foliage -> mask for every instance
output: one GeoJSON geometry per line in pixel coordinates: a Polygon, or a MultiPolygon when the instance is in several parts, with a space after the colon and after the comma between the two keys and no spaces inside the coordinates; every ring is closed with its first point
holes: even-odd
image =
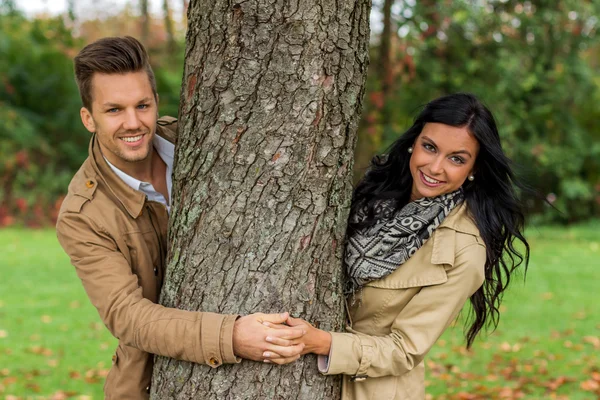
{"type": "MultiPolygon", "coordinates": [[[[428,399],[490,400],[495,399],[596,399],[600,393],[600,312],[596,304],[596,261],[600,254],[600,242],[597,234],[600,223],[581,226],[565,227],[548,227],[527,231],[532,247],[532,260],[526,284],[517,278],[506,296],[498,329],[488,336],[483,334],[477,339],[470,353],[465,350],[462,320],[446,332],[425,360],[428,399]]],[[[117,342],[103,325],[85,293],[67,257],[58,244],[53,230],[27,230],[11,228],[0,230],[0,274],[3,278],[0,302],[0,398],[102,399],[102,388],[117,342]]]]}
{"type": "MultiPolygon", "coordinates": [[[[62,17],[28,19],[16,10],[12,2],[0,1],[0,25],[2,32],[0,39],[0,227],[18,222],[30,226],[40,226],[54,222],[69,181],[86,157],[90,135],[82,126],[79,115],[81,103],[73,75],[72,59],[85,44],[102,36],[128,33],[128,27],[135,34],[135,26],[116,23],[115,19],[131,20],[132,16],[126,13],[105,21],[85,21],[80,30],[89,36],[75,36],[69,20],[62,17]],[[123,31],[117,32],[106,28],[120,26],[123,31]]],[[[176,116],[178,111],[179,90],[183,66],[183,55],[181,50],[176,54],[167,53],[160,39],[160,25],[155,25],[149,48],[154,65],[162,113],[176,116]]]]}
{"type": "MultiPolygon", "coordinates": [[[[393,3],[392,13],[394,25],[389,66],[383,65],[377,35],[373,35],[366,99],[356,153],[356,176],[360,176],[372,155],[383,150],[409,126],[419,106],[439,95],[459,91],[470,91],[482,98],[497,117],[505,148],[523,179],[542,195],[527,197],[534,221],[572,222],[600,215],[600,132],[595,125],[600,115],[600,69],[599,2],[574,0],[546,1],[487,0],[483,1],[415,0],[376,1],[374,6],[393,3]],[[547,198],[559,211],[543,203],[547,198]]],[[[80,102],[72,74],[71,59],[82,46],[102,36],[129,34],[140,38],[143,25],[132,6],[125,7],[122,12],[100,19],[77,21],[65,16],[27,19],[16,10],[12,0],[0,0],[0,185],[0,227],[18,221],[33,226],[51,222],[70,178],[86,156],[89,136],[79,121],[80,102]]],[[[150,33],[147,44],[157,77],[161,115],[177,115],[184,56],[181,27],[176,31],[178,42],[174,49],[168,48],[164,22],[156,18],[150,22],[150,33]]]]}
{"type": "MultiPolygon", "coordinates": [[[[460,91],[472,92],[482,98],[496,116],[505,148],[526,181],[555,204],[560,212],[544,206],[543,200],[530,195],[529,202],[533,213],[546,213],[546,218],[567,222],[583,219],[600,213],[600,135],[594,124],[600,115],[600,109],[596,105],[600,97],[600,77],[597,72],[597,61],[592,57],[600,46],[597,28],[600,4],[590,1],[485,1],[481,2],[429,0],[425,1],[399,1],[395,9],[399,35],[396,39],[397,67],[394,95],[383,104],[377,102],[380,91],[376,85],[371,85],[367,116],[377,124],[387,108],[393,110],[392,129],[380,130],[381,141],[386,144],[409,126],[416,108],[439,95],[460,91]]],[[[380,81],[383,77],[376,77],[369,82],[380,81]]]]}

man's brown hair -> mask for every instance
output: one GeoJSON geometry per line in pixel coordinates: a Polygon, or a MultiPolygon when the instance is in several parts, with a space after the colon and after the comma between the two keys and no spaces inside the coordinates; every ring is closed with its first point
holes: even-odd
{"type": "Polygon", "coordinates": [[[108,37],[100,39],[84,47],[74,59],[75,79],[78,86],[83,105],[86,108],[91,112],[92,98],[92,80],[94,73],[113,74],[123,74],[133,72],[146,71],[155,99],[157,98],[156,82],[154,74],[149,62],[148,55],[143,45],[136,39],[130,36],[123,37],[108,37]]]}

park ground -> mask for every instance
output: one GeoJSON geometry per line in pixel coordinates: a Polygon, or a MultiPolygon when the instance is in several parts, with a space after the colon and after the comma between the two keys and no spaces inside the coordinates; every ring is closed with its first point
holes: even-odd
{"type": "MultiPolygon", "coordinates": [[[[460,316],[454,326],[445,333],[426,360],[427,399],[487,400],[492,399],[554,399],[585,400],[600,399],[600,309],[598,305],[600,258],[600,221],[577,226],[529,228],[528,235],[532,250],[532,256],[526,280],[522,275],[515,278],[502,306],[502,316],[498,330],[480,336],[471,350],[464,349],[463,322],[460,316]]],[[[86,296],[73,268],[59,246],[53,230],[2,229],[0,236],[0,399],[101,399],[103,382],[111,363],[111,357],[117,342],[107,331],[86,296]]]]}

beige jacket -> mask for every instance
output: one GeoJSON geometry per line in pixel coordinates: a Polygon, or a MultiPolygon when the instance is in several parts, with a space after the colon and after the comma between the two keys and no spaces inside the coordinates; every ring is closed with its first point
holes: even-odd
{"type": "MultiPolygon", "coordinates": [[[[168,217],[165,205],[148,200],[142,192],[132,189],[114,173],[101,154],[95,135],[90,142],[89,156],[72,180],[58,217],[57,228],[58,239],[74,266],[92,303],[96,307],[103,322],[114,336],[120,340],[112,360],[113,365],[107,377],[104,389],[106,399],[148,399],[154,354],[199,363],[205,363],[215,367],[225,363],[240,362],[233,352],[232,339],[235,316],[170,309],[157,304],[165,270],[168,217]]],[[[163,118],[158,121],[157,134],[174,143],[176,128],[175,119],[163,118]]]]}
{"type": "Polygon", "coordinates": [[[463,204],[451,212],[426,243],[403,265],[385,278],[368,283],[358,294],[361,300],[349,305],[350,324],[347,328],[349,333],[332,333],[332,345],[326,374],[343,374],[343,400],[423,400],[425,396],[423,359],[436,341],[455,318],[467,300],[484,282],[485,247],[478,230],[463,204]]]}

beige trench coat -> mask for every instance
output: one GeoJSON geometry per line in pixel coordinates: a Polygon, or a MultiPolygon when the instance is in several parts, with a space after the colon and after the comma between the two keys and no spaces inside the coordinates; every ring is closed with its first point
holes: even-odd
{"type": "Polygon", "coordinates": [[[361,300],[349,305],[350,324],[347,328],[348,333],[332,333],[332,345],[327,365],[326,357],[320,357],[320,368],[324,374],[343,374],[343,400],[421,400],[425,398],[424,372],[423,359],[444,331],[456,317],[467,300],[484,282],[485,247],[478,230],[463,204],[451,212],[426,243],[403,265],[385,278],[368,283],[358,294],[361,300]]]}

